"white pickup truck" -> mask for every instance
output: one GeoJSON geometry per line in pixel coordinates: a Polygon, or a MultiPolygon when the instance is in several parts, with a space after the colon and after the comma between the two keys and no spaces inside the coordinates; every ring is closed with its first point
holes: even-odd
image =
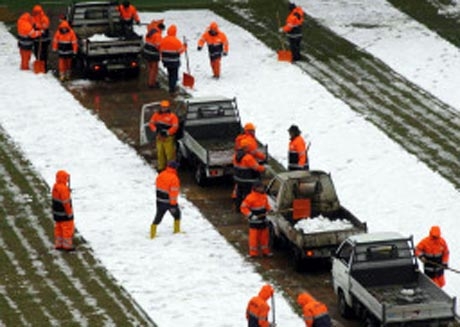
{"type": "Polygon", "coordinates": [[[419,271],[412,237],[405,237],[395,232],[383,232],[349,236],[340,246],[333,257],[332,271],[333,287],[338,299],[339,313],[346,318],[356,316],[361,319],[366,327],[381,326],[412,326],[429,327],[450,326],[456,320],[456,298],[452,298],[441,289],[424,274],[419,271]]]}

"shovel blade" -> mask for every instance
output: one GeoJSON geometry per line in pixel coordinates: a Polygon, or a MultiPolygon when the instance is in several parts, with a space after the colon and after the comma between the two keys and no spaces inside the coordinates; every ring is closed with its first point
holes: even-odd
{"type": "Polygon", "coordinates": [[[294,220],[311,217],[311,200],[309,199],[294,199],[293,202],[293,214],[292,216],[294,220]]]}
{"type": "Polygon", "coordinates": [[[284,61],[291,62],[292,60],[292,52],[289,50],[278,50],[278,61],[284,61]]]}
{"type": "Polygon", "coordinates": [[[183,73],[183,85],[186,87],[193,88],[195,80],[193,76],[187,73],[183,73]]]}
{"type": "Polygon", "coordinates": [[[35,74],[44,73],[45,73],[45,62],[42,60],[35,60],[33,64],[33,70],[35,74]]]}

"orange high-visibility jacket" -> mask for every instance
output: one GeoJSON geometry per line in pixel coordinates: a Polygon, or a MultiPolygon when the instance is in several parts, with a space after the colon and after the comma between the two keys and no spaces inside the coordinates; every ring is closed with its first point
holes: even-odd
{"type": "Polygon", "coordinates": [[[140,19],[136,9],[133,5],[129,5],[126,9],[122,4],[117,7],[121,17],[122,21],[129,22],[133,21],[133,20],[138,23],[140,22],[140,19]]]}
{"type": "Polygon", "coordinates": [[[57,51],[60,58],[61,57],[70,57],[78,52],[78,48],[77,37],[67,21],[63,20],[59,25],[58,29],[55,33],[53,38],[52,47],[53,51],[57,51]],[[62,32],[63,28],[67,31],[62,32]]]}
{"type": "Polygon", "coordinates": [[[264,285],[259,292],[258,296],[251,298],[247,306],[246,313],[246,317],[249,322],[249,326],[269,327],[270,323],[268,321],[268,314],[271,307],[267,304],[267,300],[273,295],[273,288],[269,285],[264,285]]]}
{"type": "Polygon", "coordinates": [[[249,220],[249,228],[256,228],[263,225],[265,226],[266,218],[265,214],[271,210],[271,207],[269,203],[267,195],[265,193],[261,193],[253,190],[243,201],[240,208],[241,213],[245,215],[248,219],[252,216],[250,215],[254,215],[258,218],[249,220]]]}
{"type": "Polygon", "coordinates": [[[160,51],[162,59],[163,64],[166,66],[171,65],[169,66],[180,67],[180,54],[184,53],[186,48],[184,44],[176,37],[177,32],[177,28],[175,25],[171,25],[167,31],[167,36],[163,38],[160,44],[160,51]]]}
{"type": "Polygon", "coordinates": [[[265,167],[259,164],[253,155],[247,153],[243,150],[239,150],[233,155],[234,177],[234,181],[242,183],[253,183],[260,180],[260,173],[265,172],[265,167]]]}
{"type": "Polygon", "coordinates": [[[167,130],[168,135],[175,135],[179,127],[179,121],[177,115],[169,111],[162,112],[157,110],[152,116],[150,120],[149,125],[150,129],[154,132],[161,133],[159,132],[163,130],[167,130]]]}
{"type": "Polygon", "coordinates": [[[301,7],[297,6],[296,8],[291,11],[286,19],[286,23],[282,28],[284,32],[288,33],[288,37],[296,38],[297,37],[301,37],[302,33],[301,34],[301,29],[304,19],[304,13],[301,7]]]}
{"type": "Polygon", "coordinates": [[[306,327],[312,327],[315,323],[315,326],[328,327],[332,326],[329,314],[326,305],[316,300],[307,293],[301,293],[298,298],[298,302],[302,308],[304,322],[306,327]]]}
{"type": "Polygon", "coordinates": [[[33,24],[33,19],[30,13],[26,12],[20,16],[17,22],[18,44],[19,48],[26,50],[32,50],[33,44],[33,40],[41,36],[41,31],[38,29],[34,29],[33,24]]]}
{"type": "Polygon", "coordinates": [[[202,35],[198,42],[198,47],[203,47],[207,42],[209,55],[212,61],[213,60],[221,57],[223,52],[228,53],[229,49],[229,45],[227,37],[225,33],[219,30],[217,25],[214,21],[202,35]]]}
{"type": "Polygon", "coordinates": [[[35,5],[33,8],[32,14],[33,22],[34,23],[36,28],[41,30],[45,30],[49,29],[50,24],[50,20],[48,16],[45,13],[43,9],[40,5],[35,5]]]}
{"type": "Polygon", "coordinates": [[[291,169],[303,169],[308,161],[307,158],[307,153],[308,149],[306,146],[305,140],[299,135],[290,140],[289,146],[288,161],[288,167],[291,169]]]}
{"type": "Polygon", "coordinates": [[[429,261],[424,263],[424,272],[428,277],[433,278],[437,277],[444,274],[444,269],[441,265],[447,265],[449,260],[449,251],[447,243],[442,237],[434,237],[430,235],[421,240],[417,245],[415,250],[415,254],[419,257],[423,257],[429,261]]]}
{"type": "Polygon", "coordinates": [[[156,183],[156,193],[158,202],[168,203],[171,205],[177,205],[180,188],[180,181],[176,169],[169,166],[164,170],[157,176],[156,183]]]}
{"type": "Polygon", "coordinates": [[[70,176],[67,172],[63,170],[59,170],[56,174],[56,181],[53,187],[52,192],[52,205],[53,217],[55,221],[62,221],[73,220],[73,211],[71,197],[71,192],[68,184],[69,182],[70,176]]]}
{"type": "Polygon", "coordinates": [[[244,132],[236,137],[235,140],[235,150],[241,149],[241,142],[244,140],[248,141],[247,142],[247,146],[248,152],[254,156],[257,160],[262,161],[266,160],[266,154],[261,151],[258,148],[257,140],[253,134],[249,132],[244,132]]]}
{"type": "Polygon", "coordinates": [[[147,33],[145,37],[145,41],[143,50],[143,54],[145,58],[149,61],[159,61],[160,55],[159,49],[162,39],[162,32],[158,25],[164,22],[161,20],[154,20],[148,25],[147,29],[147,33]]]}

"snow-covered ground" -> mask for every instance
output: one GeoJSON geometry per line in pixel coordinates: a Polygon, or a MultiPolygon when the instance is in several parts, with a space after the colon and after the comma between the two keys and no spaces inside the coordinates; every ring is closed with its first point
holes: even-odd
{"type": "MultiPolygon", "coordinates": [[[[76,225],[102,262],[132,295],[159,326],[240,326],[245,324],[244,312],[248,299],[256,293],[264,281],[244,259],[226,242],[185,198],[180,198],[185,234],[172,235],[172,221],[168,216],[159,227],[158,239],[148,239],[148,232],[155,210],[155,172],[128,146],[122,143],[94,116],[85,109],[50,75],[37,75],[19,70],[19,57],[15,40],[0,23],[0,89],[0,124],[8,132],[49,185],[53,184],[55,171],[66,168],[72,175],[76,225]]],[[[192,73],[197,81],[193,96],[210,95],[237,96],[243,122],[251,121],[256,125],[258,138],[269,145],[269,152],[285,165],[288,139],[287,127],[296,122],[313,143],[310,153],[312,168],[331,172],[343,204],[369,225],[370,231],[399,231],[418,240],[426,235],[431,225],[439,224],[451,248],[451,266],[460,267],[457,214],[460,210],[460,196],[453,186],[399,146],[295,66],[276,61],[276,55],[248,33],[207,11],[194,10],[185,12],[141,13],[142,21],[147,22],[154,18],[165,18],[165,25],[178,24],[178,35],[188,37],[192,73]],[[230,55],[223,60],[222,77],[219,81],[212,79],[206,51],[195,51],[195,43],[211,20],[216,20],[229,37],[230,55]]],[[[404,30],[392,44],[388,39],[386,52],[394,51],[394,56],[399,55],[401,39],[427,43],[424,53],[452,47],[419,25],[413,29],[404,30]]],[[[407,62],[395,61],[393,68],[403,74],[408,70],[426,69],[427,81],[426,89],[436,88],[440,95],[450,96],[451,89],[437,88],[435,70],[429,70],[433,56],[414,56],[407,62]]],[[[277,301],[277,322],[285,326],[301,326],[302,321],[279,295],[277,301]]],[[[447,292],[455,297],[460,295],[460,276],[447,272],[447,292]]],[[[458,58],[449,49],[440,65],[460,72],[458,58]]],[[[458,84],[453,75],[448,75],[452,83],[458,84]]],[[[381,31],[375,30],[374,41],[381,31]]],[[[365,48],[373,47],[370,40],[365,48]]],[[[318,5],[321,1],[308,0],[318,5]]],[[[390,20],[388,24],[401,24],[390,20]]],[[[383,13],[380,22],[385,20],[383,13]]]]}
{"type": "MultiPolygon", "coordinates": [[[[398,10],[385,0],[299,0],[295,2],[309,14],[338,34],[381,60],[393,69],[411,81],[434,95],[444,102],[460,111],[460,94],[457,90],[458,86],[458,69],[460,65],[460,50],[434,32],[429,30],[419,23],[398,10]]],[[[449,13],[453,13],[457,6],[451,4],[449,13]]]]}

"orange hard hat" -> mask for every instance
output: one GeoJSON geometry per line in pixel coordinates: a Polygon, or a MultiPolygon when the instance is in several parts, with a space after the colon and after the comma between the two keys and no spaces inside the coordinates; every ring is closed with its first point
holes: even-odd
{"type": "Polygon", "coordinates": [[[169,108],[170,104],[171,103],[167,100],[162,100],[160,103],[160,107],[165,108],[169,108]]]}
{"type": "Polygon", "coordinates": [[[249,130],[255,131],[255,129],[256,129],[254,124],[252,123],[246,123],[244,126],[244,131],[251,131],[249,130]]]}

